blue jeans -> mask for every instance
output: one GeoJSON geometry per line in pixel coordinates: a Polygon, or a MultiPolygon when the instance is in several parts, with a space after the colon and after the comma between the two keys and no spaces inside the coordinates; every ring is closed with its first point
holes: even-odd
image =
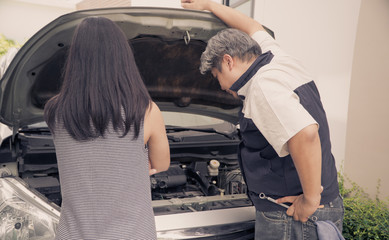
{"type": "Polygon", "coordinates": [[[344,214],[343,202],[342,198],[339,196],[331,202],[324,205],[324,208],[317,209],[317,210],[306,223],[293,220],[293,217],[288,216],[285,211],[261,212],[257,211],[256,214],[255,235],[255,239],[258,240],[262,239],[265,240],[313,240],[318,239],[316,226],[314,222],[316,221],[329,220],[333,222],[339,229],[342,233],[343,218],[344,214]]]}

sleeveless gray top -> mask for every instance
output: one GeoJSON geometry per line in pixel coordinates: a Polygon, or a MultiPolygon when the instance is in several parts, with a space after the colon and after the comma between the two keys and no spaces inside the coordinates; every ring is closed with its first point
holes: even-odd
{"type": "Polygon", "coordinates": [[[54,140],[59,169],[62,199],[61,214],[56,239],[156,239],[155,222],[151,202],[150,182],[148,172],[148,153],[144,146],[143,125],[141,126],[139,137],[133,141],[134,132],[130,130],[128,134],[122,138],[111,127],[104,138],[98,138],[93,140],[80,142],[73,139],[61,124],[57,124],[54,136],[54,140]]]}

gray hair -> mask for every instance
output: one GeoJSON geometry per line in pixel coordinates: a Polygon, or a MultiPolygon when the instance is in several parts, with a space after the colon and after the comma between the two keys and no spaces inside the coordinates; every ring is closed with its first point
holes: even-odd
{"type": "Polygon", "coordinates": [[[237,57],[243,61],[248,61],[254,57],[260,56],[262,52],[258,43],[247,34],[241,31],[236,29],[229,28],[219,32],[209,40],[205,51],[202,53],[201,58],[200,72],[204,74],[209,71],[213,68],[217,68],[221,72],[221,62],[224,54],[228,54],[232,57],[237,57]]]}

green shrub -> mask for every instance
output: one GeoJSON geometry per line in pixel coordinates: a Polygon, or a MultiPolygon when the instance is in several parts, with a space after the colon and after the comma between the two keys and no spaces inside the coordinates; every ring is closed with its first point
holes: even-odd
{"type": "Polygon", "coordinates": [[[0,57],[6,53],[7,53],[8,49],[12,47],[19,47],[20,45],[16,43],[12,40],[8,39],[2,34],[0,34],[0,57]]]}
{"type": "Polygon", "coordinates": [[[339,175],[339,184],[341,195],[343,196],[344,200],[345,213],[343,227],[343,235],[346,240],[360,240],[371,239],[378,240],[389,239],[389,200],[383,201],[379,199],[380,181],[378,181],[377,190],[377,195],[375,199],[371,199],[366,192],[354,182],[340,174],[339,175]],[[346,181],[352,186],[346,189],[345,185],[346,181]]]}

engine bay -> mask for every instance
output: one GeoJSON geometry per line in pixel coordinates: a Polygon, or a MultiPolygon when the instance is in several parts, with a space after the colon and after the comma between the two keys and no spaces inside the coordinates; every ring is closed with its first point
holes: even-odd
{"type": "MultiPolygon", "coordinates": [[[[179,137],[176,132],[173,139],[180,138],[178,142],[169,138],[171,153],[171,165],[167,171],[150,176],[150,188],[152,196],[154,211],[156,215],[211,210],[247,206],[252,205],[246,194],[247,188],[240,170],[236,153],[239,139],[231,138],[216,133],[202,132],[192,139],[179,137]],[[213,140],[207,142],[203,139],[213,140]]],[[[2,163],[2,169],[8,169],[8,172],[2,171],[2,175],[16,175],[24,180],[27,185],[40,193],[60,207],[62,201],[60,189],[60,183],[54,145],[49,131],[40,129],[19,132],[18,138],[16,163],[2,163]]]]}

